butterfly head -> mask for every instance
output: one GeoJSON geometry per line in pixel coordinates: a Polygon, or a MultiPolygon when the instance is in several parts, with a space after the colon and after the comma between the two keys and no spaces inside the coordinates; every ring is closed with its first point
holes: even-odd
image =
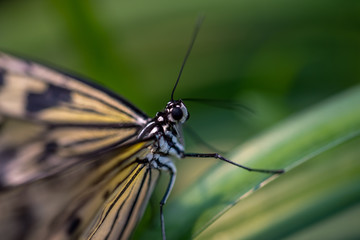
{"type": "Polygon", "coordinates": [[[174,123],[178,123],[182,124],[186,122],[190,116],[185,105],[184,104],[181,100],[175,100],[177,101],[172,101],[168,102],[164,112],[165,114],[165,116],[169,122],[174,123]]]}
{"type": "Polygon", "coordinates": [[[159,140],[160,152],[168,153],[170,148],[177,149],[175,155],[180,156],[184,148],[184,141],[182,132],[181,125],[186,122],[189,117],[189,114],[185,105],[182,100],[172,100],[168,102],[164,110],[156,114],[156,117],[151,120],[143,129],[139,134],[139,138],[154,136],[159,140]]]}

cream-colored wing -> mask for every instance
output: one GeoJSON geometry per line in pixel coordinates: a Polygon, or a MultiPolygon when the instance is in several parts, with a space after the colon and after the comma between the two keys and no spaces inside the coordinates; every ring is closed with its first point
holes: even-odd
{"type": "Polygon", "coordinates": [[[142,216],[150,196],[157,181],[160,170],[152,168],[151,166],[141,164],[136,167],[127,178],[118,185],[117,190],[104,204],[101,210],[99,211],[97,216],[87,230],[82,234],[81,239],[104,240],[102,239],[117,240],[121,239],[125,240],[129,238],[139,220],[142,216]]]}
{"type": "Polygon", "coordinates": [[[37,239],[77,239],[81,236],[88,238],[101,236],[109,234],[109,239],[127,238],[134,227],[157,179],[157,170],[151,169],[150,165],[137,159],[143,159],[149,153],[152,141],[138,141],[137,135],[148,119],[146,115],[122,98],[98,86],[41,65],[0,53],[0,233],[1,239],[37,239]],[[121,218],[115,216],[121,213],[121,218]],[[116,225],[116,230],[111,227],[116,225]]]}
{"type": "Polygon", "coordinates": [[[74,166],[61,173],[55,174],[50,177],[30,183],[0,191],[0,229],[1,239],[10,240],[14,239],[37,240],[52,240],[89,239],[127,239],[141,216],[158,176],[158,170],[143,162],[137,162],[137,158],[142,157],[148,153],[148,143],[139,143],[119,149],[116,154],[105,154],[108,163],[99,166],[89,158],[89,164],[83,164],[74,166]]]}
{"type": "Polygon", "coordinates": [[[75,78],[44,66],[0,53],[0,187],[6,187],[13,186],[41,179],[61,171],[91,156],[98,155],[112,150],[135,140],[139,131],[143,126],[147,119],[146,115],[122,98],[115,94],[83,80],[75,78]]]}
{"type": "Polygon", "coordinates": [[[93,83],[83,80],[30,61],[22,60],[0,52],[0,113],[4,115],[30,120],[45,122],[49,124],[73,124],[77,125],[81,124],[100,125],[133,124],[144,125],[148,117],[141,111],[121,97],[93,83]]]}

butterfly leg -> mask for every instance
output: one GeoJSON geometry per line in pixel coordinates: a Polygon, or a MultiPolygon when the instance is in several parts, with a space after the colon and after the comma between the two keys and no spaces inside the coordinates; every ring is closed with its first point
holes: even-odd
{"type": "Polygon", "coordinates": [[[213,158],[221,160],[227,162],[236,166],[244,169],[250,171],[268,173],[279,174],[284,173],[284,170],[282,169],[274,170],[260,169],[256,169],[244,166],[234,162],[230,160],[225,158],[219,154],[217,153],[185,153],[183,156],[183,158],[187,157],[202,158],[213,158]]]}
{"type": "Polygon", "coordinates": [[[176,176],[176,168],[174,164],[170,159],[169,161],[163,162],[162,163],[160,167],[161,167],[161,170],[165,170],[166,171],[170,174],[170,178],[168,186],[164,195],[160,203],[160,219],[161,223],[162,239],[165,240],[166,240],[165,225],[163,211],[163,207],[165,204],[171,192],[175,182],[176,176]]]}

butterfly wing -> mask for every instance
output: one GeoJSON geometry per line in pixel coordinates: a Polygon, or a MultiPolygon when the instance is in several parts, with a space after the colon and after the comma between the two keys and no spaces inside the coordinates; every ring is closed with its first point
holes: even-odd
{"type": "Polygon", "coordinates": [[[153,188],[159,175],[159,170],[146,165],[137,165],[123,184],[118,187],[119,189],[109,198],[93,223],[82,236],[82,239],[128,239],[130,236],[134,227],[142,215],[146,205],[142,204],[148,201],[153,188]]]}
{"type": "Polygon", "coordinates": [[[81,156],[108,150],[112,147],[121,145],[134,140],[147,119],[146,115],[125,100],[110,92],[88,83],[35,63],[22,60],[0,53],[0,163],[3,170],[0,179],[0,185],[6,186],[17,185],[47,176],[63,169],[82,160],[81,156]]]}
{"type": "Polygon", "coordinates": [[[72,169],[35,182],[6,190],[0,193],[0,209],[1,213],[0,220],[0,231],[4,239],[76,239],[80,236],[84,239],[127,239],[134,228],[143,211],[158,176],[158,170],[152,168],[146,164],[140,164],[132,159],[124,166],[120,163],[122,159],[129,159],[128,153],[135,157],[146,153],[142,144],[136,144],[126,149],[126,154],[118,155],[114,161],[120,164],[113,166],[112,171],[95,171],[89,166],[84,166],[80,169],[72,169]]]}
{"type": "Polygon", "coordinates": [[[0,106],[1,113],[23,118],[56,123],[73,123],[77,124],[82,123],[119,123],[119,118],[121,123],[129,122],[133,123],[144,124],[148,117],[141,111],[124,99],[110,91],[93,83],[84,80],[30,61],[22,60],[0,52],[0,87],[1,91],[0,106]]]}
{"type": "Polygon", "coordinates": [[[108,239],[127,238],[139,217],[156,181],[158,173],[148,165],[137,161],[140,157],[144,157],[149,151],[152,141],[139,141],[136,136],[147,120],[147,116],[122,98],[97,86],[35,63],[22,60],[0,53],[0,213],[0,235],[6,239],[75,239],[81,236],[85,238],[100,239],[104,236],[108,239]]]}

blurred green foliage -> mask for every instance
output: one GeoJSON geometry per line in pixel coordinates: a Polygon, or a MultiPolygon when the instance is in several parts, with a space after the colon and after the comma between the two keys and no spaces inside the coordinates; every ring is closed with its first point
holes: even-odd
{"type": "MultiPolygon", "coordinates": [[[[192,97],[235,100],[253,109],[254,114],[244,111],[231,111],[211,107],[197,103],[187,103],[191,116],[188,124],[209,143],[226,152],[290,116],[358,84],[360,77],[360,2],[356,0],[283,1],[279,0],[234,1],[230,0],[186,1],[124,1],[114,0],[92,1],[50,0],[0,1],[0,49],[52,64],[90,78],[124,96],[151,116],[163,107],[168,100],[191,36],[194,25],[199,14],[205,14],[205,19],[175,95],[176,98],[192,97]]],[[[179,172],[172,199],[176,197],[217,160],[184,160],[178,162],[179,172]]],[[[146,217],[157,216],[157,204],[165,186],[161,181],[158,191],[151,203],[154,207],[146,217]]],[[[210,151],[189,138],[187,147],[192,151],[210,151]]]]}

